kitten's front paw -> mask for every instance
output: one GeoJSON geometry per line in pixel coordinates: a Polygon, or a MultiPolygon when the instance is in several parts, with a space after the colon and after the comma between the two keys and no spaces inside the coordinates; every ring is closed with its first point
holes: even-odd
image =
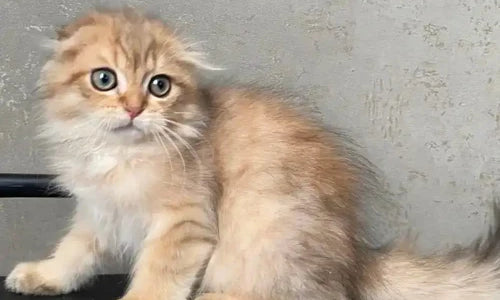
{"type": "Polygon", "coordinates": [[[46,268],[40,268],[43,262],[30,262],[26,263],[19,263],[8,276],[5,282],[5,285],[7,289],[13,292],[22,294],[41,295],[55,295],[67,293],[69,292],[68,288],[65,288],[58,278],[54,276],[52,270],[46,270],[46,268]]]}

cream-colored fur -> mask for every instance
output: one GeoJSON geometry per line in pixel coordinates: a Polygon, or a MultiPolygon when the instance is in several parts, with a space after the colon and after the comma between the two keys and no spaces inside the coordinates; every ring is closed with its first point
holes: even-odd
{"type": "Polygon", "coordinates": [[[380,269],[384,284],[377,285],[372,289],[368,289],[366,299],[376,300],[381,299],[394,300],[401,299],[414,300],[437,299],[457,300],[466,299],[484,300],[491,299],[500,299],[499,274],[498,266],[500,262],[497,258],[480,263],[472,256],[453,260],[441,257],[420,258],[397,251],[382,259],[380,269]]]}

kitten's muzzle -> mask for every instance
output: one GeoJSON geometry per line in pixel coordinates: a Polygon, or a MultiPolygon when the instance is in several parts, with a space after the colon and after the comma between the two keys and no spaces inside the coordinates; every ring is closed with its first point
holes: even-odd
{"type": "Polygon", "coordinates": [[[138,116],[144,111],[144,107],[140,106],[125,106],[124,108],[127,112],[131,120],[132,120],[138,116]]]}

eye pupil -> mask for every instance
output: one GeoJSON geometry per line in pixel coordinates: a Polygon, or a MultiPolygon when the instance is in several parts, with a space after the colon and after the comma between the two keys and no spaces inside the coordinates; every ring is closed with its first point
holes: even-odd
{"type": "Polygon", "coordinates": [[[163,81],[159,80],[158,81],[157,79],[156,84],[161,91],[163,89],[165,84],[164,83],[163,81]]]}
{"type": "Polygon", "coordinates": [[[101,82],[105,84],[107,84],[109,81],[109,76],[105,73],[101,73],[101,82]]]}

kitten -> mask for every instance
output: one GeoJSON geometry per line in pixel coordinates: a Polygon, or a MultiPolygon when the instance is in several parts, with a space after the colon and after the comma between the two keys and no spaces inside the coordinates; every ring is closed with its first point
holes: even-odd
{"type": "Polygon", "coordinates": [[[478,256],[465,254],[452,257],[419,258],[401,250],[370,251],[357,240],[359,227],[356,215],[364,169],[348,157],[339,140],[297,110],[284,104],[278,96],[249,89],[201,89],[194,74],[197,68],[206,67],[198,53],[192,53],[162,22],[130,12],[94,12],[61,29],[52,59],[43,67],[41,81],[46,121],[42,133],[52,146],[50,156],[60,184],[72,192],[77,201],[72,227],[47,260],[19,264],[6,279],[7,289],[21,294],[52,295],[72,292],[90,279],[105,254],[130,255],[135,261],[130,286],[123,299],[185,299],[192,297],[200,300],[337,299],[500,299],[500,272],[495,243],[486,246],[478,256]]]}

